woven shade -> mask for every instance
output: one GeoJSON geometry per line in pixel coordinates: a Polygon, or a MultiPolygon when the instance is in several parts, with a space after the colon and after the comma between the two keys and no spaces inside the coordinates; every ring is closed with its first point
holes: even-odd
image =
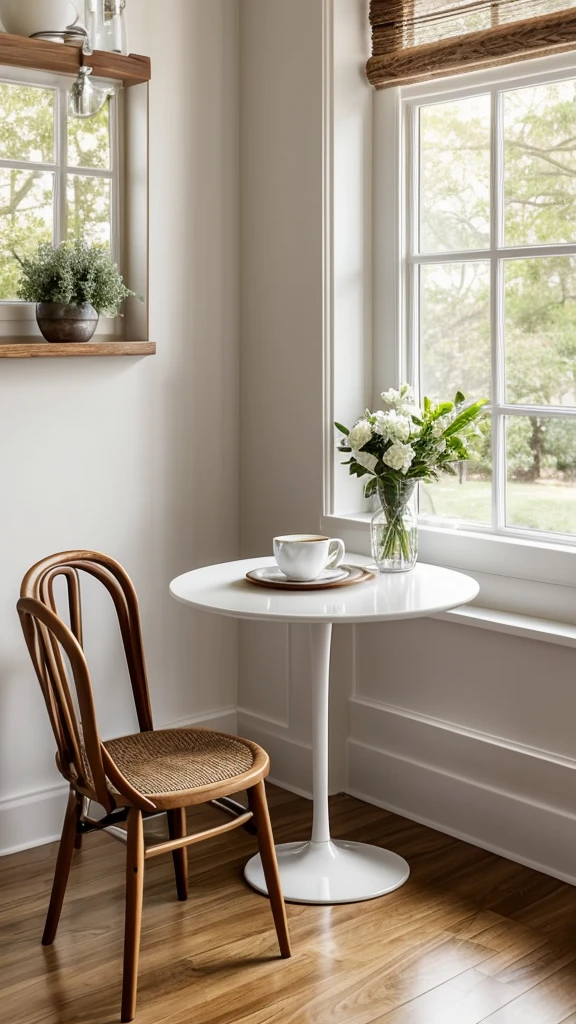
{"type": "Polygon", "coordinates": [[[372,54],[367,67],[368,80],[377,88],[385,88],[552,54],[576,48],[576,0],[370,0],[370,15],[372,30],[372,54]]]}

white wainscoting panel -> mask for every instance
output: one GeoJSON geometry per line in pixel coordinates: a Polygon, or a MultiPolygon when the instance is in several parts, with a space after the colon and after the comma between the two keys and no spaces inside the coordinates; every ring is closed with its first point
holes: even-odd
{"type": "Polygon", "coordinates": [[[263,717],[252,714],[245,709],[238,708],[238,730],[239,734],[260,744],[269,754],[271,763],[269,781],[306,798],[311,798],[312,778],[312,752],[311,745],[295,738],[291,729],[280,725],[263,717]]]}
{"type": "Polygon", "coordinates": [[[451,624],[430,619],[363,626],[358,629],[358,695],[382,704],[398,707],[485,734],[505,737],[508,742],[521,744],[576,759],[574,712],[576,708],[576,659],[572,648],[483,630],[457,623],[451,624]]]}
{"type": "Polygon", "coordinates": [[[289,719],[289,684],[291,660],[291,650],[288,624],[264,623],[246,621],[241,623],[239,632],[241,676],[239,702],[244,709],[280,725],[287,726],[289,719]]]}
{"type": "MultiPolygon", "coordinates": [[[[267,623],[242,623],[240,648],[244,656],[241,666],[239,685],[238,727],[242,734],[260,744],[269,752],[271,760],[271,780],[288,789],[306,796],[311,794],[312,764],[311,738],[312,691],[311,687],[309,626],[292,624],[288,627],[267,623]],[[287,719],[280,718],[283,708],[287,719]]],[[[344,792],[347,783],[346,744],[349,728],[348,703],[355,671],[355,628],[351,626],[338,626],[333,629],[330,693],[330,793],[344,792]]]]}
{"type": "Polygon", "coordinates": [[[357,698],[351,701],[351,729],[348,744],[348,793],[576,885],[576,765],[572,760],[482,734],[357,698]]]}

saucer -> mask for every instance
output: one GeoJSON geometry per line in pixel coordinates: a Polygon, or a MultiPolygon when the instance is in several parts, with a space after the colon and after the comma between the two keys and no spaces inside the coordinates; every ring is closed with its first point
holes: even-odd
{"type": "Polygon", "coordinates": [[[340,566],[336,568],[323,570],[318,576],[311,580],[301,580],[292,578],[288,576],[276,565],[273,565],[254,570],[252,576],[262,582],[286,585],[310,586],[316,584],[329,583],[344,579],[348,577],[349,571],[347,567],[340,566]]]}
{"type": "Polygon", "coordinates": [[[247,581],[253,584],[283,590],[311,590],[347,586],[374,578],[374,573],[360,567],[343,564],[335,569],[324,570],[317,578],[309,581],[303,581],[290,579],[276,566],[269,566],[252,570],[246,574],[247,581]]]}

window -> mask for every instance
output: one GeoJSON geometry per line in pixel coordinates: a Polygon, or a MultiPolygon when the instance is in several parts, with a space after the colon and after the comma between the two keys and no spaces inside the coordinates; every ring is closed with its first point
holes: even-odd
{"type": "Polygon", "coordinates": [[[62,240],[79,236],[111,247],[114,257],[119,259],[117,227],[119,165],[116,123],[116,97],[112,98],[94,118],[76,119],[69,112],[69,79],[29,72],[19,80],[17,72],[4,68],[6,75],[0,74],[0,319],[11,319],[15,316],[13,303],[17,301],[19,267],[16,256],[32,251],[42,240],[57,244],[62,240]]]}
{"type": "Polygon", "coordinates": [[[436,485],[421,489],[421,516],[433,526],[464,526],[465,530],[564,543],[576,536],[576,76],[556,58],[538,73],[510,68],[429,85],[403,88],[400,96],[405,134],[405,253],[403,282],[407,371],[414,377],[420,392],[434,399],[447,398],[460,389],[471,398],[489,397],[490,411],[478,460],[436,485]]]}

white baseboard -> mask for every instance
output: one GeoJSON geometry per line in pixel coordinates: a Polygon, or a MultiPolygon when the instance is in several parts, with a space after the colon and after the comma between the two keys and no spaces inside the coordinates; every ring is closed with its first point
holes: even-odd
{"type": "Polygon", "coordinates": [[[57,783],[52,787],[32,792],[18,797],[0,800],[0,856],[5,856],[37,846],[45,845],[59,839],[66,805],[68,789],[65,783],[57,783]]]}
{"type": "MultiPolygon", "coordinates": [[[[68,791],[68,787],[65,782],[57,782],[53,786],[14,797],[0,800],[0,857],[57,841],[60,836],[68,791]]],[[[215,711],[203,713],[181,721],[164,724],[158,723],[158,728],[175,728],[196,725],[206,727],[233,734],[237,733],[237,720],[236,709],[231,707],[215,711]]]]}
{"type": "Polygon", "coordinates": [[[573,761],[549,758],[543,751],[511,745],[497,738],[460,731],[454,726],[412,715],[397,709],[353,699],[351,703],[351,735],[348,741],[348,794],[575,885],[576,866],[573,851],[576,846],[576,775],[573,761]]]}
{"type": "MultiPolygon", "coordinates": [[[[488,841],[483,837],[467,833],[455,827],[451,827],[422,815],[417,814],[413,810],[391,804],[372,795],[367,794],[350,786],[347,790],[347,794],[363,802],[371,804],[445,834],[532,869],[576,886],[576,874],[572,866],[571,872],[566,872],[544,863],[531,859],[522,851],[510,851],[488,841]]],[[[573,843],[573,836],[569,841],[573,843]]]]}

